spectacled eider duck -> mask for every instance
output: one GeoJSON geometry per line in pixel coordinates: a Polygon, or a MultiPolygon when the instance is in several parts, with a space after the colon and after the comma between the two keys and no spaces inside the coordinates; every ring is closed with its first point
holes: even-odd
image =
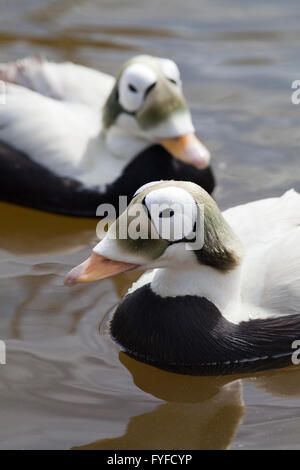
{"type": "Polygon", "coordinates": [[[140,188],[127,209],[111,227],[104,238],[95,248],[90,258],[70,272],[65,281],[66,285],[102,279],[132,269],[150,269],[130,289],[115,312],[110,325],[111,335],[127,354],[136,359],[160,368],[180,373],[214,375],[268,369],[292,364],[291,356],[295,351],[293,342],[300,339],[300,195],[292,190],[277,198],[266,199],[235,207],[221,213],[213,199],[200,187],[190,182],[156,182],[140,188]],[[130,225],[136,226],[135,210],[139,207],[140,238],[132,237],[130,225]],[[128,239],[118,236],[118,227],[127,226],[128,239]]]}
{"type": "Polygon", "coordinates": [[[138,55],[124,64],[116,80],[112,76],[72,63],[52,63],[37,57],[0,65],[0,80],[2,80],[0,103],[0,199],[52,212],[81,216],[95,216],[97,206],[102,203],[113,203],[117,208],[119,195],[126,195],[131,198],[136,188],[152,180],[161,179],[190,180],[201,184],[210,194],[214,187],[214,178],[209,164],[210,156],[209,151],[195,136],[191,116],[182,92],[179,70],[172,60],[138,55]]]}

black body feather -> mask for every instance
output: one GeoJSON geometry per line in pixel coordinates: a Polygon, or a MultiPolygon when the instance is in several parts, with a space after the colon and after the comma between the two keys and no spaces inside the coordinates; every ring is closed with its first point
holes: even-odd
{"type": "Polygon", "coordinates": [[[215,375],[257,371],[291,365],[291,354],[296,351],[291,347],[294,340],[300,339],[300,315],[293,315],[267,319],[258,319],[242,322],[237,325],[230,322],[225,319],[215,305],[203,297],[191,296],[183,296],[162,298],[154,293],[149,285],[145,285],[125,297],[117,309],[111,321],[110,331],[113,338],[129,356],[162,369],[184,374],[197,375],[215,375]]]}

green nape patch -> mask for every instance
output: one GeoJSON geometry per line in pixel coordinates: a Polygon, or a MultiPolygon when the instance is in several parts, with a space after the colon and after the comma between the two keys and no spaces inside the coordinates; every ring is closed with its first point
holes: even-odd
{"type": "Polygon", "coordinates": [[[208,194],[204,189],[190,182],[191,187],[190,191],[200,208],[202,204],[204,208],[204,244],[202,249],[193,251],[201,264],[207,265],[224,272],[228,272],[236,268],[240,263],[243,250],[242,244],[224,218],[219,208],[214,200],[208,194]]]}
{"type": "Polygon", "coordinates": [[[102,116],[103,125],[104,129],[108,129],[114,123],[118,116],[123,110],[121,106],[118,101],[118,83],[116,82],[104,106],[103,111],[103,118],[102,116]]]}

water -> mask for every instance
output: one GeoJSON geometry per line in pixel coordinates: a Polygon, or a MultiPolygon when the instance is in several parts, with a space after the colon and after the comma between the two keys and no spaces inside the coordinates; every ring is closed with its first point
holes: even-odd
{"type": "MultiPolygon", "coordinates": [[[[300,410],[300,372],[295,368],[243,377],[184,377],[157,370],[134,361],[121,354],[106,335],[105,324],[106,316],[133,280],[133,274],[70,290],[63,286],[63,278],[70,267],[85,259],[96,240],[95,221],[60,217],[0,203],[0,338],[7,342],[7,366],[0,366],[0,449],[74,448],[116,449],[287,448],[299,448],[300,410]]],[[[198,134],[211,150],[219,184],[215,196],[220,206],[224,208],[258,198],[279,195],[290,187],[300,190],[299,143],[300,107],[291,104],[291,82],[299,78],[300,6],[298,0],[254,2],[250,0],[179,1],[95,0],[1,0],[0,5],[0,62],[39,52],[54,60],[71,60],[115,74],[123,61],[135,54],[146,53],[174,58],[182,70],[185,94],[190,104],[198,134]]]]}

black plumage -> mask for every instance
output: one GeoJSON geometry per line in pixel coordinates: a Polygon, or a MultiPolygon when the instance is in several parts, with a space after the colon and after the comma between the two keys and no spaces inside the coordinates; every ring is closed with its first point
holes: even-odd
{"type": "Polygon", "coordinates": [[[112,319],[110,331],[113,338],[129,356],[162,369],[190,375],[212,375],[251,372],[292,365],[291,356],[295,351],[292,347],[293,341],[300,339],[300,315],[286,315],[282,317],[244,321],[239,324],[233,324],[225,319],[215,305],[205,298],[196,296],[161,297],[153,292],[148,284],[127,295],[117,309],[112,319]]]}

